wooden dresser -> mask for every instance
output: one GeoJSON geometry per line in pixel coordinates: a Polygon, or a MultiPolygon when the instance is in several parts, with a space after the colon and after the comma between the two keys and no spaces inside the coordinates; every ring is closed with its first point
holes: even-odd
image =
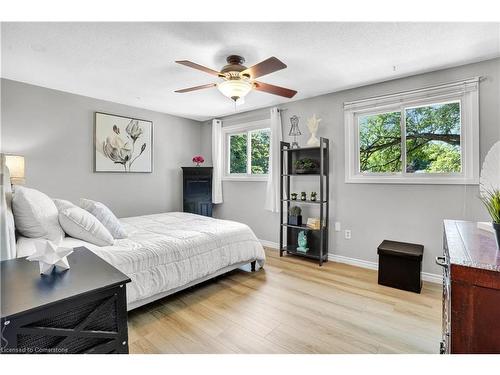
{"type": "Polygon", "coordinates": [[[441,353],[500,353],[500,253],[497,249],[493,233],[477,228],[477,223],[471,222],[444,220],[444,256],[436,258],[436,262],[443,267],[444,272],[443,289],[443,339],[441,346],[441,353]]]}

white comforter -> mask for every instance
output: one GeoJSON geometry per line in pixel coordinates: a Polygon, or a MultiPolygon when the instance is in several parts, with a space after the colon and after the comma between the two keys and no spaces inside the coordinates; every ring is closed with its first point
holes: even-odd
{"type": "MultiPolygon", "coordinates": [[[[247,225],[231,221],[215,219],[187,213],[174,212],[120,219],[129,235],[127,239],[117,240],[114,246],[99,247],[68,237],[64,239],[62,246],[85,246],[130,277],[132,282],[127,285],[127,299],[129,304],[184,285],[214,273],[226,267],[243,262],[256,260],[261,267],[265,261],[265,254],[262,246],[251,229],[247,225]]],[[[27,255],[25,239],[20,239],[18,243],[18,257],[27,255]]]]}

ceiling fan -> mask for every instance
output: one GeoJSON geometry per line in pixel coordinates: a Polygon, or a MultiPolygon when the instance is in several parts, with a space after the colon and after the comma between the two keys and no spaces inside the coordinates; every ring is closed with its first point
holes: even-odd
{"type": "Polygon", "coordinates": [[[263,76],[288,67],[276,57],[271,57],[249,68],[242,64],[246,61],[242,56],[236,55],[229,55],[226,60],[228,64],[219,71],[214,70],[192,62],[187,60],[174,61],[177,63],[196,69],[218,77],[224,80],[220,82],[197,86],[184,89],[176,90],[175,93],[183,93],[208,88],[217,87],[223,95],[239,103],[252,90],[260,91],[288,98],[292,98],[297,92],[297,91],[257,81],[256,79],[263,76]]]}

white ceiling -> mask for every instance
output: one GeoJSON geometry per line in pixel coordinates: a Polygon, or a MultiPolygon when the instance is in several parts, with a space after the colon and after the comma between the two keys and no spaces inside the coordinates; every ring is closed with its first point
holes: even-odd
{"type": "MultiPolygon", "coordinates": [[[[295,100],[362,85],[500,56],[500,24],[495,23],[224,23],[2,23],[2,77],[60,90],[200,120],[235,113],[234,104],[215,88],[177,95],[173,90],[218,81],[216,77],[173,63],[185,59],[219,70],[225,63],[225,57],[230,54],[239,54],[245,57],[247,67],[274,55],[288,65],[287,69],[262,77],[261,81],[298,90],[295,100]]],[[[239,112],[286,102],[290,100],[260,92],[252,92],[246,98],[246,103],[236,108],[239,112]]]]}

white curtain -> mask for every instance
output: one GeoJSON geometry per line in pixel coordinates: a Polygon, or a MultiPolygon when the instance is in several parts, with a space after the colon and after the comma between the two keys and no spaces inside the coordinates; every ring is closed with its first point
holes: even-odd
{"type": "Polygon", "coordinates": [[[1,175],[0,192],[0,260],[4,260],[16,258],[16,245],[13,214],[12,215],[11,204],[12,194],[10,176],[9,171],[5,164],[5,158],[2,154],[0,157],[0,171],[1,175]]]}
{"type": "Polygon", "coordinates": [[[274,212],[279,212],[281,202],[280,201],[279,191],[280,173],[280,162],[279,158],[280,152],[280,143],[282,140],[282,135],[281,116],[278,108],[275,107],[271,109],[270,125],[271,131],[271,140],[269,158],[269,176],[267,184],[266,193],[265,209],[274,212]]]}
{"type": "Polygon", "coordinates": [[[222,171],[223,167],[222,144],[222,121],[217,119],[212,119],[212,162],[213,166],[212,187],[212,201],[215,205],[223,202],[222,189],[222,171]]]}

